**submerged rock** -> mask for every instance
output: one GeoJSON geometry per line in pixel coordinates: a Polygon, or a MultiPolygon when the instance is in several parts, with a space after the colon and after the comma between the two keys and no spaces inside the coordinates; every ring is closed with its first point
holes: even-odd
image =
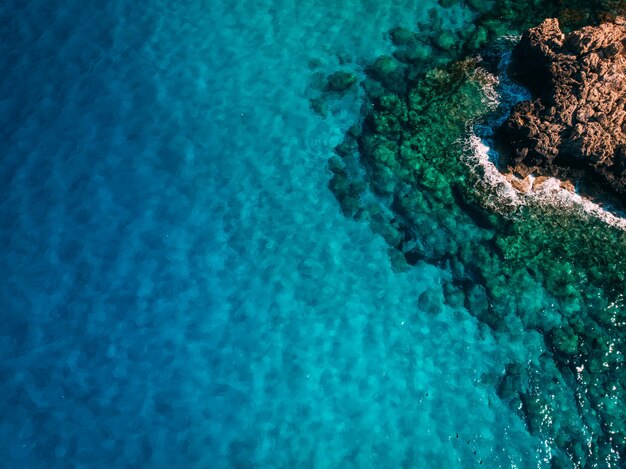
{"type": "Polygon", "coordinates": [[[431,287],[420,294],[418,301],[418,306],[421,311],[434,315],[441,313],[444,300],[443,293],[441,288],[437,288],[431,287]]]}
{"type": "Polygon", "coordinates": [[[348,72],[342,71],[337,71],[328,76],[327,81],[327,90],[337,92],[343,92],[352,87],[357,81],[357,77],[352,74],[348,72]]]}
{"type": "Polygon", "coordinates": [[[619,17],[612,22],[586,27],[568,34],[562,32],[557,19],[547,19],[538,26],[525,32],[513,53],[511,70],[514,76],[531,90],[534,99],[517,104],[500,130],[505,142],[512,150],[512,166],[521,166],[541,174],[567,178],[583,178],[611,188],[624,199],[626,191],[626,19],[619,17]]]}
{"type": "Polygon", "coordinates": [[[389,32],[392,42],[396,45],[403,45],[411,43],[416,38],[413,32],[405,28],[401,27],[396,27],[389,32]]]}

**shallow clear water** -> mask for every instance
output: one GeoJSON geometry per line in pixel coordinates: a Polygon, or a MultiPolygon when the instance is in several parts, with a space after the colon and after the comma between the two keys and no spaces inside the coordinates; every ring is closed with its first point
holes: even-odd
{"type": "MultiPolygon", "coordinates": [[[[531,467],[543,458],[543,443],[528,433],[522,420],[496,395],[494,385],[507,363],[535,359],[544,348],[538,333],[495,336],[464,309],[438,303],[425,312],[419,297],[427,289],[437,298],[449,273],[421,263],[403,274],[392,271],[385,242],[365,225],[345,218],[328,187],[327,159],[359,112],[357,95],[349,95],[322,119],[309,108],[313,73],[334,71],[341,60],[351,70],[391,49],[384,32],[399,24],[413,27],[433,4],[407,1],[382,2],[242,1],[215,0],[204,2],[7,2],[0,8],[1,132],[0,266],[6,275],[0,293],[1,406],[0,459],[4,467],[133,466],[170,467],[474,467],[531,467]]],[[[450,28],[461,28],[469,14],[455,8],[443,14],[450,28]]]]}

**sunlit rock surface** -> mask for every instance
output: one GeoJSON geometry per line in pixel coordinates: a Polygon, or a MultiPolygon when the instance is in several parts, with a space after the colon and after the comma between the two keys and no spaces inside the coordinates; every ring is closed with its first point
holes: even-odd
{"type": "Polygon", "coordinates": [[[626,19],[619,17],[613,21],[596,26],[588,26],[567,34],[562,33],[557,19],[546,19],[540,25],[525,32],[514,50],[511,71],[517,79],[531,90],[534,99],[516,104],[502,129],[503,139],[512,151],[511,165],[523,175],[533,172],[541,174],[599,182],[602,186],[609,187],[623,198],[626,191],[626,19]]]}

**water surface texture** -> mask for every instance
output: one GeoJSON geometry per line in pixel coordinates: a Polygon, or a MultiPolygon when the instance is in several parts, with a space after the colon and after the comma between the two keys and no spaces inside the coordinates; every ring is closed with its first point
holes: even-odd
{"type": "MultiPolygon", "coordinates": [[[[399,24],[417,31],[432,7],[439,12],[442,29],[456,31],[466,26],[476,12],[422,1],[151,1],[7,1],[0,8],[0,145],[2,161],[0,168],[0,267],[5,276],[0,292],[0,466],[8,467],[450,467],[534,467],[549,459],[551,444],[534,431],[496,392],[508,364],[536,360],[546,349],[540,332],[521,328],[509,334],[494,333],[463,305],[444,301],[443,287],[452,277],[448,269],[422,261],[402,271],[392,268],[388,243],[367,224],[346,217],[329,187],[328,159],[348,128],[359,119],[361,96],[357,88],[330,104],[325,119],[311,109],[315,77],[343,67],[357,74],[375,57],[393,51],[386,32],[399,24]]],[[[532,298],[549,300],[538,285],[532,298]]]]}

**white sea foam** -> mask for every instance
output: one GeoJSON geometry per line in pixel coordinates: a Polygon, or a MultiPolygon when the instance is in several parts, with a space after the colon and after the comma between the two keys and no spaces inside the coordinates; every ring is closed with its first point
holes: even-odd
{"type": "Polygon", "coordinates": [[[500,83],[499,77],[490,73],[482,67],[478,67],[474,73],[474,79],[482,84],[483,97],[482,100],[489,110],[495,110],[499,104],[501,100],[500,94],[497,88],[500,83]]]}
{"type": "Polygon", "coordinates": [[[476,172],[480,171],[481,181],[485,183],[486,187],[479,188],[485,195],[485,204],[491,209],[506,216],[515,216],[518,207],[532,203],[538,203],[569,211],[571,213],[579,213],[596,218],[609,225],[626,231],[626,219],[606,210],[600,205],[577,193],[561,187],[561,181],[555,178],[548,178],[540,184],[533,184],[535,178],[531,178],[531,190],[526,193],[517,190],[495,166],[490,156],[491,149],[472,129],[465,143],[465,162],[476,172]]]}
{"type": "Polygon", "coordinates": [[[480,181],[485,183],[485,187],[480,188],[487,194],[486,201],[491,208],[506,215],[512,215],[511,209],[524,204],[524,202],[519,193],[496,167],[491,160],[490,154],[490,149],[481,138],[476,135],[472,129],[470,134],[465,143],[465,152],[464,150],[465,161],[473,170],[481,175],[480,181]],[[502,211],[506,208],[505,212],[502,211]]]}
{"type": "MultiPolygon", "coordinates": [[[[600,205],[579,194],[562,187],[561,181],[555,178],[549,178],[536,185],[533,176],[529,177],[529,192],[524,192],[517,190],[495,164],[498,158],[497,152],[489,146],[489,142],[477,134],[478,125],[474,122],[468,130],[468,136],[464,143],[464,161],[479,177],[479,184],[485,185],[478,188],[484,196],[484,202],[488,208],[508,217],[515,217],[520,206],[536,203],[547,205],[574,213],[578,211],[582,215],[591,216],[600,220],[609,225],[626,231],[626,218],[605,209],[600,205]]],[[[510,60],[510,54],[505,54],[499,65],[499,77],[479,67],[475,72],[474,79],[482,85],[483,103],[489,112],[497,110],[500,105],[504,105],[502,115],[496,117],[491,127],[500,125],[508,115],[508,110],[516,103],[529,98],[528,91],[509,80],[506,73],[510,60]]]]}

